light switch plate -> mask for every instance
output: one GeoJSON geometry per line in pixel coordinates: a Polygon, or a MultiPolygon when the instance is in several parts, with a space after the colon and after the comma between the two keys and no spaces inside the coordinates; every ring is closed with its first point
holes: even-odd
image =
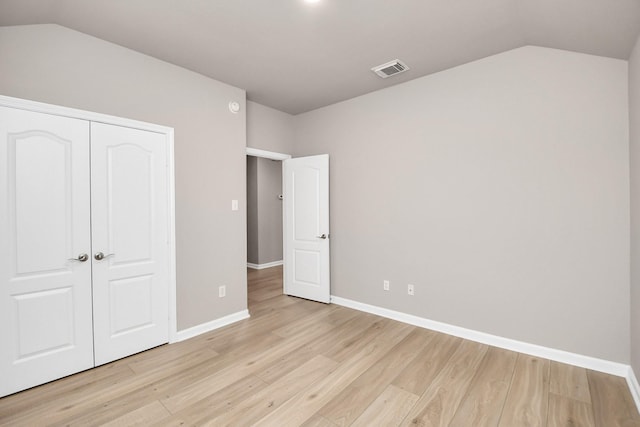
{"type": "Polygon", "coordinates": [[[238,204],[238,200],[232,200],[231,207],[231,208],[233,211],[237,211],[239,209],[238,204]]]}

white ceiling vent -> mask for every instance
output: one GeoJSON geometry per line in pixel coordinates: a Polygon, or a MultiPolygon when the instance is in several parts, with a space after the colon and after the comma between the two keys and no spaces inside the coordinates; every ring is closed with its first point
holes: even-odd
{"type": "Polygon", "coordinates": [[[409,70],[408,66],[400,60],[396,59],[387,63],[374,67],[371,70],[381,77],[386,78],[403,72],[409,70]]]}

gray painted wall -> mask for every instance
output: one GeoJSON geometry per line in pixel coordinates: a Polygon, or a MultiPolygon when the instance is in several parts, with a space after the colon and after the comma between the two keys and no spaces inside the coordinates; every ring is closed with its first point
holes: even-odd
{"type": "Polygon", "coordinates": [[[0,28],[0,90],[2,94],[173,126],[176,131],[176,193],[179,329],[188,328],[246,308],[245,137],[251,147],[287,153],[294,152],[294,139],[299,145],[294,154],[331,153],[333,294],[507,337],[626,363],[631,352],[635,372],[640,371],[640,285],[638,278],[639,197],[635,197],[638,178],[640,146],[638,45],[630,62],[629,93],[625,61],[532,47],[518,49],[296,117],[244,100],[244,91],[121,47],[54,25],[0,28]],[[628,131],[630,127],[633,182],[633,281],[629,319],[629,224],[628,131]],[[242,103],[242,114],[231,115],[226,106],[231,99],[242,103]],[[416,284],[416,297],[406,296],[406,283],[416,284]],[[227,284],[227,298],[218,300],[216,289],[227,284]],[[230,211],[230,199],[240,199],[240,212],[230,211]],[[382,279],[391,279],[392,291],[382,292],[382,279]],[[628,93],[631,111],[629,127],[627,104],[628,93]],[[629,349],[630,323],[633,349],[629,349]]]}
{"type": "Polygon", "coordinates": [[[277,261],[282,261],[282,202],[277,196],[282,193],[282,162],[251,156],[247,156],[247,262],[254,264],[265,264],[277,261]]]}
{"type": "Polygon", "coordinates": [[[629,89],[630,145],[631,193],[631,296],[630,300],[631,320],[631,363],[636,375],[640,375],[640,36],[629,61],[629,89]]]}
{"type": "MultiPolygon", "coordinates": [[[[248,263],[261,264],[282,260],[282,202],[275,197],[282,192],[282,167],[281,163],[258,157],[255,161],[257,186],[255,195],[257,211],[248,205],[248,218],[250,223],[255,223],[255,234],[248,239],[248,244],[256,247],[248,247],[248,263]]],[[[262,105],[251,101],[247,101],[247,146],[277,153],[292,154],[294,147],[294,116],[262,105]]],[[[253,225],[247,229],[249,233],[254,232],[253,225]]]]}
{"type": "Polygon", "coordinates": [[[244,91],[122,47],[55,25],[0,27],[0,94],[83,109],[175,127],[176,215],[177,255],[177,313],[179,330],[210,321],[246,309],[246,259],[245,176],[246,108],[244,91]],[[228,104],[232,99],[242,105],[241,113],[236,115],[229,113],[228,104]],[[217,289],[219,285],[227,285],[227,298],[219,299],[217,289]],[[240,200],[240,211],[231,211],[231,199],[240,200]]]}
{"type": "Polygon", "coordinates": [[[258,148],[264,150],[286,154],[291,154],[294,148],[294,130],[293,123],[295,116],[262,105],[251,101],[247,101],[247,146],[253,148],[258,148]]]}
{"type": "Polygon", "coordinates": [[[247,155],[247,216],[248,220],[247,233],[247,262],[255,264],[264,264],[283,260],[282,239],[283,235],[282,222],[282,201],[278,199],[278,195],[282,193],[282,169],[281,162],[247,155]]]}
{"type": "Polygon", "coordinates": [[[258,170],[258,232],[259,232],[258,243],[259,251],[258,256],[259,264],[264,264],[283,260],[283,227],[283,202],[278,199],[278,195],[282,194],[282,162],[261,158],[257,158],[258,170]]]}
{"type": "Polygon", "coordinates": [[[259,248],[258,244],[259,238],[258,229],[258,219],[259,215],[258,208],[258,162],[256,157],[251,156],[247,156],[247,206],[247,262],[250,263],[258,264],[259,254],[259,248]]]}
{"type": "Polygon", "coordinates": [[[628,85],[626,61],[535,47],[524,47],[295,117],[297,155],[328,153],[331,157],[332,293],[338,296],[505,337],[623,363],[629,362],[629,238],[628,85]],[[407,296],[407,283],[415,284],[415,297],[407,296]],[[389,293],[382,290],[383,278],[392,281],[389,293]]]}

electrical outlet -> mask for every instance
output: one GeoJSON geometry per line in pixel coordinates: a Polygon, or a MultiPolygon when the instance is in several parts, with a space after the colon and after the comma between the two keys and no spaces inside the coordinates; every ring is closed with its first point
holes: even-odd
{"type": "Polygon", "coordinates": [[[407,289],[408,295],[409,295],[413,296],[414,294],[414,285],[412,284],[408,284],[408,288],[407,289]]]}
{"type": "Polygon", "coordinates": [[[222,298],[226,296],[226,286],[219,286],[219,297],[222,298]]]}
{"type": "Polygon", "coordinates": [[[383,288],[385,291],[389,291],[390,289],[390,282],[388,280],[384,280],[383,283],[383,288]]]}

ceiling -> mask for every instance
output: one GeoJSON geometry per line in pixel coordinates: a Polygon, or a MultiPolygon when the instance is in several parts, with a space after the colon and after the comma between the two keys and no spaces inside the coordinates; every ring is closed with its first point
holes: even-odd
{"type": "Polygon", "coordinates": [[[324,0],[312,5],[300,0],[0,0],[0,26],[47,23],[55,23],[141,52],[246,90],[250,100],[293,114],[297,114],[524,45],[535,45],[623,59],[628,59],[640,31],[640,0],[324,0]],[[405,73],[386,79],[378,78],[369,68],[399,58],[412,68],[405,73]]]}

